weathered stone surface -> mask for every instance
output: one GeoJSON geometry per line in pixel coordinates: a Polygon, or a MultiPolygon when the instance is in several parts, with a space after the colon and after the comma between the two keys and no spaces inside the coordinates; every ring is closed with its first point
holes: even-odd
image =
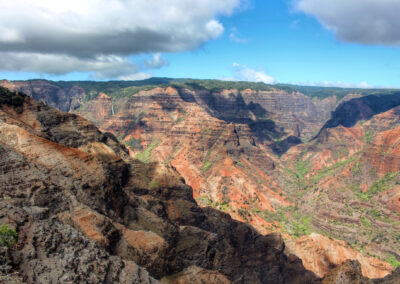
{"type": "Polygon", "coordinates": [[[327,237],[314,233],[310,235],[301,237],[295,240],[286,241],[289,251],[301,258],[305,267],[315,273],[320,277],[324,277],[328,273],[331,268],[342,264],[349,260],[357,260],[361,265],[362,274],[369,278],[382,278],[388,275],[392,272],[392,267],[387,263],[370,256],[367,256],[346,245],[343,241],[332,240],[327,237]]]}

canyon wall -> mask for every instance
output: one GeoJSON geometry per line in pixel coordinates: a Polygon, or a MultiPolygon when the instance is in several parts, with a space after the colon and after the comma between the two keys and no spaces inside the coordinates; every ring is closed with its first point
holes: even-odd
{"type": "Polygon", "coordinates": [[[252,225],[262,234],[281,232],[288,241],[288,250],[302,257],[305,267],[321,277],[327,274],[333,266],[342,264],[348,259],[357,259],[361,264],[361,272],[370,278],[381,278],[394,269],[385,260],[394,258],[393,264],[400,259],[397,233],[399,229],[399,189],[397,185],[399,165],[397,154],[398,98],[397,94],[367,96],[351,93],[341,99],[331,96],[322,100],[277,87],[270,90],[232,89],[213,90],[167,86],[161,86],[133,92],[128,88],[123,96],[112,93],[99,92],[94,95],[78,84],[65,86],[45,81],[15,82],[2,81],[1,85],[17,91],[24,91],[49,105],[79,114],[92,122],[103,131],[112,133],[125,145],[130,157],[146,163],[154,161],[173,166],[193,189],[193,196],[202,207],[210,207],[227,213],[235,219],[252,225]],[[312,232],[318,233],[321,238],[309,238],[312,232]],[[346,251],[339,258],[336,251],[346,251]],[[317,253],[307,255],[309,248],[317,253]],[[318,257],[327,261],[314,262],[318,257]]]}

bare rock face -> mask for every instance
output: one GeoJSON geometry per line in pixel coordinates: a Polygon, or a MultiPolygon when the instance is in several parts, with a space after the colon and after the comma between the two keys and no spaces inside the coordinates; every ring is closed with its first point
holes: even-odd
{"type": "Polygon", "coordinates": [[[63,111],[73,111],[80,107],[83,102],[86,95],[84,89],[78,86],[74,86],[70,88],[63,88],[54,84],[50,84],[49,82],[43,80],[23,81],[15,81],[11,82],[6,80],[2,80],[4,81],[0,81],[0,86],[5,87],[13,91],[17,91],[25,94],[54,108],[59,109],[63,111]]]}
{"type": "Polygon", "coordinates": [[[372,283],[372,281],[368,280],[363,277],[361,273],[360,264],[355,261],[350,261],[345,262],[342,266],[341,266],[332,270],[323,281],[323,284],[345,284],[349,283],[362,284],[372,283]]]}
{"type": "Polygon", "coordinates": [[[225,276],[215,271],[210,271],[196,266],[192,266],[179,273],[170,277],[163,279],[162,281],[167,284],[183,284],[187,283],[200,284],[212,283],[219,284],[227,284],[231,283],[225,276]]]}
{"type": "MultiPolygon", "coordinates": [[[[391,265],[383,261],[370,256],[365,255],[346,245],[343,241],[333,240],[318,234],[313,233],[308,236],[303,236],[295,240],[290,240],[286,242],[288,250],[300,257],[303,261],[304,266],[308,269],[316,273],[320,277],[324,277],[331,269],[331,268],[342,264],[349,260],[357,260],[361,265],[360,275],[363,275],[369,278],[382,278],[392,273],[391,265]]],[[[351,282],[343,282],[346,283],[353,283],[351,282]]]]}

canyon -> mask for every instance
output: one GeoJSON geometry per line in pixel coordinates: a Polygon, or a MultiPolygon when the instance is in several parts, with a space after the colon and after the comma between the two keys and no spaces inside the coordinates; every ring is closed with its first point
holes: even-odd
{"type": "MultiPolygon", "coordinates": [[[[3,203],[4,219],[24,233],[19,251],[13,259],[20,259],[20,271],[26,279],[51,279],[44,271],[32,276],[27,272],[35,265],[40,265],[40,272],[51,266],[49,258],[29,259],[28,255],[33,246],[39,252],[70,260],[71,255],[52,248],[44,232],[48,230],[57,239],[67,239],[78,231],[77,241],[94,247],[87,257],[100,257],[104,260],[93,268],[83,267],[85,273],[98,269],[123,281],[137,275],[149,282],[158,280],[183,282],[203,278],[205,282],[228,283],[241,279],[242,283],[289,283],[294,276],[296,283],[335,283],[337,277],[348,272],[362,283],[368,283],[368,278],[384,278],[394,284],[398,270],[389,276],[400,261],[400,182],[398,174],[400,169],[399,134],[400,94],[390,90],[322,90],[324,95],[316,95],[315,90],[290,86],[170,80],[159,79],[148,82],[97,82],[1,81],[0,86],[25,94],[43,104],[25,97],[21,112],[13,106],[2,106],[2,172],[6,174],[3,199],[12,201],[3,203]],[[56,108],[69,114],[53,110],[49,107],[56,108]],[[111,266],[110,258],[116,259],[111,266]]],[[[62,277],[63,273],[60,267],[53,268],[60,273],[53,277],[62,277]]],[[[86,265],[90,262],[87,258],[80,261],[86,265]]],[[[85,250],[81,244],[74,250],[85,250]]]]}

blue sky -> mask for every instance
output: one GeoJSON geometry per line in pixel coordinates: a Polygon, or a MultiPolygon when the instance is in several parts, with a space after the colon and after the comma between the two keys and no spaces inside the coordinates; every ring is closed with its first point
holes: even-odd
{"type": "Polygon", "coordinates": [[[343,43],[336,39],[331,31],[327,30],[313,17],[293,10],[287,1],[272,0],[270,1],[254,1],[252,7],[232,17],[221,19],[227,30],[222,37],[193,52],[165,55],[166,59],[170,62],[170,66],[156,71],[155,76],[206,78],[222,78],[235,76],[232,64],[236,62],[257,70],[261,70],[275,78],[277,82],[288,83],[347,83],[357,85],[364,81],[373,86],[395,86],[400,87],[400,48],[347,43],[343,43]],[[237,28],[239,38],[247,39],[247,43],[234,42],[229,39],[229,35],[232,28],[237,28]]]}
{"type": "MultiPolygon", "coordinates": [[[[303,9],[296,8],[291,0],[250,0],[238,8],[234,1],[240,0],[227,0],[234,7],[230,11],[213,11],[211,18],[223,26],[224,31],[197,41],[192,46],[169,50],[163,47],[156,51],[157,57],[153,57],[154,52],[131,52],[127,58],[135,63],[135,71],[139,76],[125,76],[116,77],[112,72],[94,76],[90,68],[76,62],[79,67],[74,70],[75,61],[71,60],[71,68],[59,71],[44,68],[35,63],[31,69],[16,68],[10,63],[10,69],[0,71],[0,77],[13,80],[18,79],[43,78],[58,80],[67,80],[145,78],[151,76],[163,77],[262,81],[278,83],[289,83],[315,85],[324,85],[377,87],[400,87],[400,50],[395,40],[383,42],[381,38],[370,40],[358,35],[369,32],[355,30],[351,36],[340,15],[332,22],[326,22],[324,12],[311,0],[300,0],[305,2],[303,9]],[[335,28],[330,30],[327,26],[335,28]]],[[[357,13],[359,0],[348,0],[355,2],[354,8],[357,13]]],[[[331,9],[341,13],[339,3],[331,9]]],[[[63,60],[53,59],[54,64],[62,64],[63,60]]],[[[81,58],[85,55],[67,54],[81,58]]],[[[326,2],[331,0],[321,0],[326,2]]]]}

